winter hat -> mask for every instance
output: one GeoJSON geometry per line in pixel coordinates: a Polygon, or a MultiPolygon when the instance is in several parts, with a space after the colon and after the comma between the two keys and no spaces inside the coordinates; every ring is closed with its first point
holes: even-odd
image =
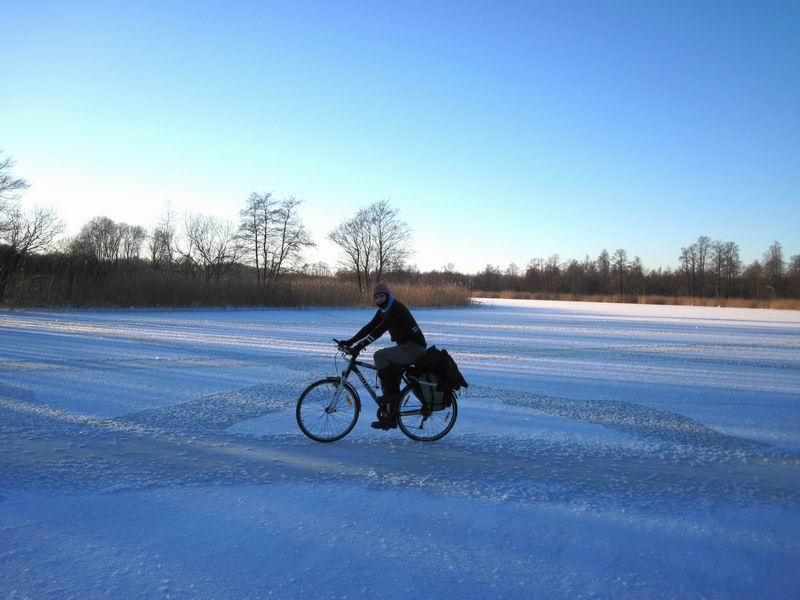
{"type": "Polygon", "coordinates": [[[380,294],[385,294],[390,297],[391,293],[389,288],[384,282],[380,282],[375,285],[373,292],[373,296],[380,294]]]}

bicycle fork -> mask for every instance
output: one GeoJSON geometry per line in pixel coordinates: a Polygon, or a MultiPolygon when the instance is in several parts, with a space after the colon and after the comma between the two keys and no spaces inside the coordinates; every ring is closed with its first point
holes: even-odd
{"type": "Polygon", "coordinates": [[[338,401],[343,389],[345,388],[344,383],[346,379],[346,375],[341,375],[337,386],[336,391],[324,411],[329,414],[335,412],[338,405],[338,401]]]}

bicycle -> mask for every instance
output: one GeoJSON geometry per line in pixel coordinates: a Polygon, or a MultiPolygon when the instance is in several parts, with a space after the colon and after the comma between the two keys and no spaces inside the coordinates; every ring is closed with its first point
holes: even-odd
{"type": "MultiPolygon", "coordinates": [[[[354,372],[381,411],[378,396],[360,369],[378,370],[374,365],[358,360],[358,353],[352,353],[338,342],[337,360],[341,354],[349,361],[341,375],[323,378],[310,384],[299,397],[296,408],[296,420],[302,432],[311,439],[320,442],[333,442],[341,439],[351,432],[355,426],[361,410],[361,400],[355,388],[347,379],[354,372]]],[[[454,393],[448,406],[440,410],[436,410],[418,398],[414,391],[419,379],[405,370],[402,375],[402,390],[390,407],[396,415],[399,429],[412,440],[426,442],[439,440],[453,428],[458,414],[457,400],[454,393]]]]}

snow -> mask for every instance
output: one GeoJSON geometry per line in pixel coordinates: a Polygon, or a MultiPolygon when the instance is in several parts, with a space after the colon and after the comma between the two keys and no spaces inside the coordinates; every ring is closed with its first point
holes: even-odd
{"type": "Polygon", "coordinates": [[[492,300],[465,309],[414,310],[429,342],[452,351],[470,384],[452,433],[433,445],[411,442],[398,431],[380,432],[368,428],[375,406],[364,391],[361,419],[351,435],[334,444],[317,444],[303,437],[294,421],[294,401],[309,382],[337,371],[331,338],[352,335],[372,313],[351,309],[160,311],[0,311],[0,597],[7,598],[559,598],[798,597],[800,549],[800,313],[788,311],[492,300]]]}

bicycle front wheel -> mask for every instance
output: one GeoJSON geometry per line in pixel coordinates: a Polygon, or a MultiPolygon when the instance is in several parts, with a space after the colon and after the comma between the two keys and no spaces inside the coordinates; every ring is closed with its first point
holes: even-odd
{"type": "Polygon", "coordinates": [[[451,405],[443,410],[433,411],[425,404],[409,389],[399,402],[398,425],[402,432],[411,439],[418,441],[436,441],[445,436],[454,426],[458,412],[457,399],[453,397],[451,405]]]}
{"type": "Polygon", "coordinates": [[[360,400],[354,388],[347,382],[341,383],[339,378],[331,377],[311,384],[303,392],[297,402],[296,413],[296,418],[298,425],[303,433],[310,438],[319,442],[331,442],[339,440],[348,434],[356,424],[360,411],[360,400]]]}

